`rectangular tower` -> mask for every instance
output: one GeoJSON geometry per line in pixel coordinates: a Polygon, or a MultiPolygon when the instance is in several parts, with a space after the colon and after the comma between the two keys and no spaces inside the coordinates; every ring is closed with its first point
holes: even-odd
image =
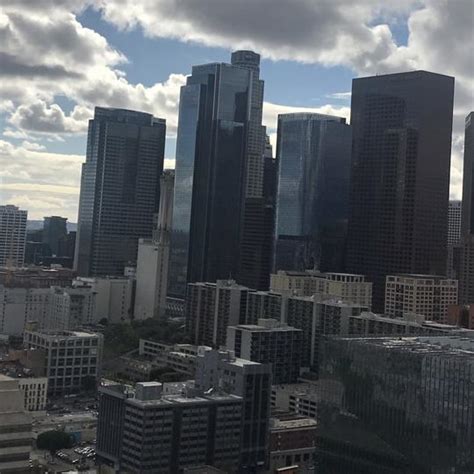
{"type": "Polygon", "coordinates": [[[17,267],[23,266],[25,253],[26,237],[27,211],[21,210],[16,206],[10,205],[0,206],[0,266],[17,267]]]}
{"type": "Polygon", "coordinates": [[[138,238],[151,238],[152,232],[153,214],[158,211],[160,188],[159,180],[163,167],[166,124],[164,119],[155,118],[150,114],[128,110],[96,107],[94,117],[89,123],[86,161],[83,165],[82,172],[75,260],[75,268],[80,276],[123,275],[124,267],[130,262],[136,262],[138,242],[138,238]]]}
{"type": "Polygon", "coordinates": [[[351,127],[345,123],[345,118],[313,113],[279,114],[278,124],[277,157],[279,168],[279,179],[277,199],[277,234],[275,264],[275,270],[303,270],[316,267],[324,271],[342,271],[344,264],[345,236],[347,227],[351,162],[351,127]]]}
{"type": "Polygon", "coordinates": [[[409,72],[354,79],[352,91],[351,120],[353,135],[351,191],[347,254],[347,271],[366,275],[374,284],[374,311],[383,311],[385,275],[389,274],[412,273],[446,275],[447,234],[454,78],[424,71],[409,72]]]}
{"type": "Polygon", "coordinates": [[[462,211],[461,236],[461,250],[459,275],[460,291],[460,303],[463,304],[474,302],[474,112],[472,112],[466,117],[465,124],[464,159],[463,186],[462,211]]]}

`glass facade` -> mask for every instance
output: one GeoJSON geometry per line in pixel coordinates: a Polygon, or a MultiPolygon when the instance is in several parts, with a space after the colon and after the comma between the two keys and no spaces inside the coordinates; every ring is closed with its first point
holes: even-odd
{"type": "Polygon", "coordinates": [[[445,275],[447,256],[447,227],[454,83],[454,78],[423,71],[410,72],[357,79],[353,79],[351,114],[351,124],[353,131],[352,170],[347,256],[347,272],[365,274],[373,284],[373,309],[378,312],[383,311],[385,275],[411,273],[445,275]]]}
{"type": "MultiPolygon", "coordinates": [[[[340,393],[342,389],[342,411],[358,418],[365,430],[380,437],[407,460],[410,467],[402,472],[425,473],[471,473],[474,469],[474,347],[471,339],[452,336],[434,336],[414,338],[353,338],[329,338],[324,342],[321,356],[320,379],[325,382],[332,381],[334,387],[339,387],[334,401],[340,401],[340,393]]],[[[321,408],[320,417],[325,412],[321,408]]]]}
{"type": "Polygon", "coordinates": [[[323,270],[341,271],[343,266],[345,237],[348,213],[348,202],[350,178],[351,144],[351,128],[343,118],[319,114],[306,113],[280,115],[278,124],[277,159],[279,166],[279,179],[277,201],[277,236],[275,262],[276,270],[301,270],[316,266],[323,270]]]}
{"type": "Polygon", "coordinates": [[[245,167],[247,128],[250,112],[250,72],[243,68],[225,64],[211,64],[193,67],[192,75],[188,77],[186,85],[182,87],[178,129],[176,163],[176,171],[169,292],[179,297],[184,295],[187,281],[214,281],[237,274],[241,229],[241,217],[245,192],[245,167]]]}
{"type": "Polygon", "coordinates": [[[75,259],[75,268],[80,276],[113,275],[123,275],[124,267],[131,262],[136,262],[138,239],[152,237],[153,215],[158,210],[160,189],[159,180],[163,170],[164,150],[166,127],[165,120],[155,118],[149,114],[127,110],[102,108],[96,107],[94,118],[89,124],[86,160],[82,168],[81,186],[75,259]]]}

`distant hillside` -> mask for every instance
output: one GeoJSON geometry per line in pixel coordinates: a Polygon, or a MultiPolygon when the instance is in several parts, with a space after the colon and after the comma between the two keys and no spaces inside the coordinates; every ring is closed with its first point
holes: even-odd
{"type": "MultiPolygon", "coordinates": [[[[27,223],[27,230],[39,230],[43,228],[43,220],[28,220],[27,223]]],[[[77,223],[67,222],[67,226],[68,232],[75,231],[77,230],[77,223]]]]}

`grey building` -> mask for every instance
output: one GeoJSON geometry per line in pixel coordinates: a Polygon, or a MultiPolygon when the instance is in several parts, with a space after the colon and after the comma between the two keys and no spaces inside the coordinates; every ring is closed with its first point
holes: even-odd
{"type": "Polygon", "coordinates": [[[448,206],[454,85],[454,78],[424,71],[409,72],[354,79],[352,88],[351,123],[353,137],[351,191],[347,254],[347,271],[365,275],[373,284],[374,311],[383,311],[385,276],[389,274],[410,273],[446,275],[448,206]]]}
{"type": "Polygon", "coordinates": [[[351,127],[345,123],[345,118],[313,113],[279,114],[278,123],[277,148],[277,158],[279,169],[279,179],[277,199],[275,270],[301,270],[317,267],[323,271],[342,271],[344,267],[345,240],[347,228],[351,164],[351,127]]]}
{"type": "Polygon", "coordinates": [[[138,239],[152,237],[153,214],[158,211],[160,190],[159,180],[163,167],[166,124],[164,119],[155,118],[151,114],[127,110],[96,107],[94,117],[89,124],[86,160],[82,168],[81,187],[75,257],[75,268],[80,276],[123,275],[124,269],[128,262],[136,262],[138,239]]]}
{"type": "MultiPolygon", "coordinates": [[[[433,336],[413,338],[332,338],[327,340],[323,346],[320,379],[335,381],[334,385],[344,392],[343,411],[359,418],[366,430],[378,436],[409,460],[409,469],[401,471],[410,473],[471,472],[474,461],[474,428],[471,420],[474,414],[474,341],[473,337],[433,336]]],[[[338,394],[337,403],[341,400],[338,394]]]]}
{"type": "Polygon", "coordinates": [[[263,190],[265,131],[261,124],[263,92],[263,82],[259,78],[259,55],[249,51],[237,51],[232,54],[232,64],[216,63],[194,66],[185,86],[181,88],[176,156],[176,169],[171,256],[170,293],[177,296],[184,296],[187,282],[208,281],[240,276],[239,281],[261,281],[254,273],[266,267],[262,264],[252,266],[267,240],[261,238],[269,225],[254,216],[268,215],[263,190]]]}
{"type": "Polygon", "coordinates": [[[24,263],[26,242],[26,234],[27,214],[27,210],[20,210],[17,206],[11,205],[0,206],[0,267],[22,267],[24,263]]]}
{"type": "Polygon", "coordinates": [[[459,274],[460,292],[460,303],[463,304],[474,302],[474,112],[472,112],[466,117],[465,124],[464,157],[463,188],[462,211],[461,234],[461,249],[459,274]]]}
{"type": "Polygon", "coordinates": [[[233,351],[237,357],[256,362],[272,365],[272,384],[295,383],[299,376],[303,358],[303,350],[302,346],[303,336],[302,331],[273,319],[259,319],[258,325],[249,325],[227,326],[227,340],[226,345],[227,349],[233,351]]]}
{"type": "Polygon", "coordinates": [[[25,330],[23,338],[24,348],[29,349],[40,349],[45,353],[44,367],[48,381],[48,393],[55,396],[79,392],[84,389],[84,385],[93,380],[97,383],[100,379],[102,362],[103,340],[102,334],[85,331],[39,331],[32,327],[25,330]]]}
{"type": "Polygon", "coordinates": [[[52,255],[58,256],[62,256],[60,250],[60,243],[67,238],[67,218],[62,217],[58,216],[51,216],[49,217],[44,217],[43,231],[42,235],[44,244],[48,245],[52,255]]]}
{"type": "Polygon", "coordinates": [[[266,471],[269,437],[269,426],[271,391],[271,364],[262,364],[236,357],[232,351],[202,350],[196,360],[196,368],[195,385],[197,389],[206,390],[218,387],[243,399],[241,425],[241,436],[239,472],[243,474],[266,471]]]}
{"type": "Polygon", "coordinates": [[[234,280],[219,280],[215,283],[201,282],[188,284],[186,299],[186,321],[187,331],[194,344],[211,346],[216,348],[225,345],[228,325],[235,325],[245,322],[247,295],[250,290],[242,285],[238,285],[234,280]]]}
{"type": "Polygon", "coordinates": [[[132,472],[140,474],[179,473],[188,467],[210,464],[229,473],[236,473],[238,468],[241,433],[242,398],[215,390],[205,394],[200,393],[164,394],[162,384],[155,382],[144,382],[137,384],[133,395],[120,388],[101,388],[97,440],[97,451],[100,457],[116,467],[122,472],[132,472]]]}

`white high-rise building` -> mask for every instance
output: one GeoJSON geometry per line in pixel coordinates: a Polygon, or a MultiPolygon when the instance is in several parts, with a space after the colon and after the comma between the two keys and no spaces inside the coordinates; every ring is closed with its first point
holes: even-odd
{"type": "Polygon", "coordinates": [[[160,180],[160,203],[157,224],[153,232],[153,239],[140,239],[138,247],[135,306],[134,315],[135,319],[145,319],[153,317],[164,318],[165,314],[168,283],[168,272],[170,249],[170,238],[172,225],[174,182],[174,170],[164,170],[160,180]]]}
{"type": "Polygon", "coordinates": [[[0,207],[0,266],[17,267],[23,266],[24,262],[26,239],[27,210],[20,210],[17,206],[11,205],[4,205],[0,207]]]}

